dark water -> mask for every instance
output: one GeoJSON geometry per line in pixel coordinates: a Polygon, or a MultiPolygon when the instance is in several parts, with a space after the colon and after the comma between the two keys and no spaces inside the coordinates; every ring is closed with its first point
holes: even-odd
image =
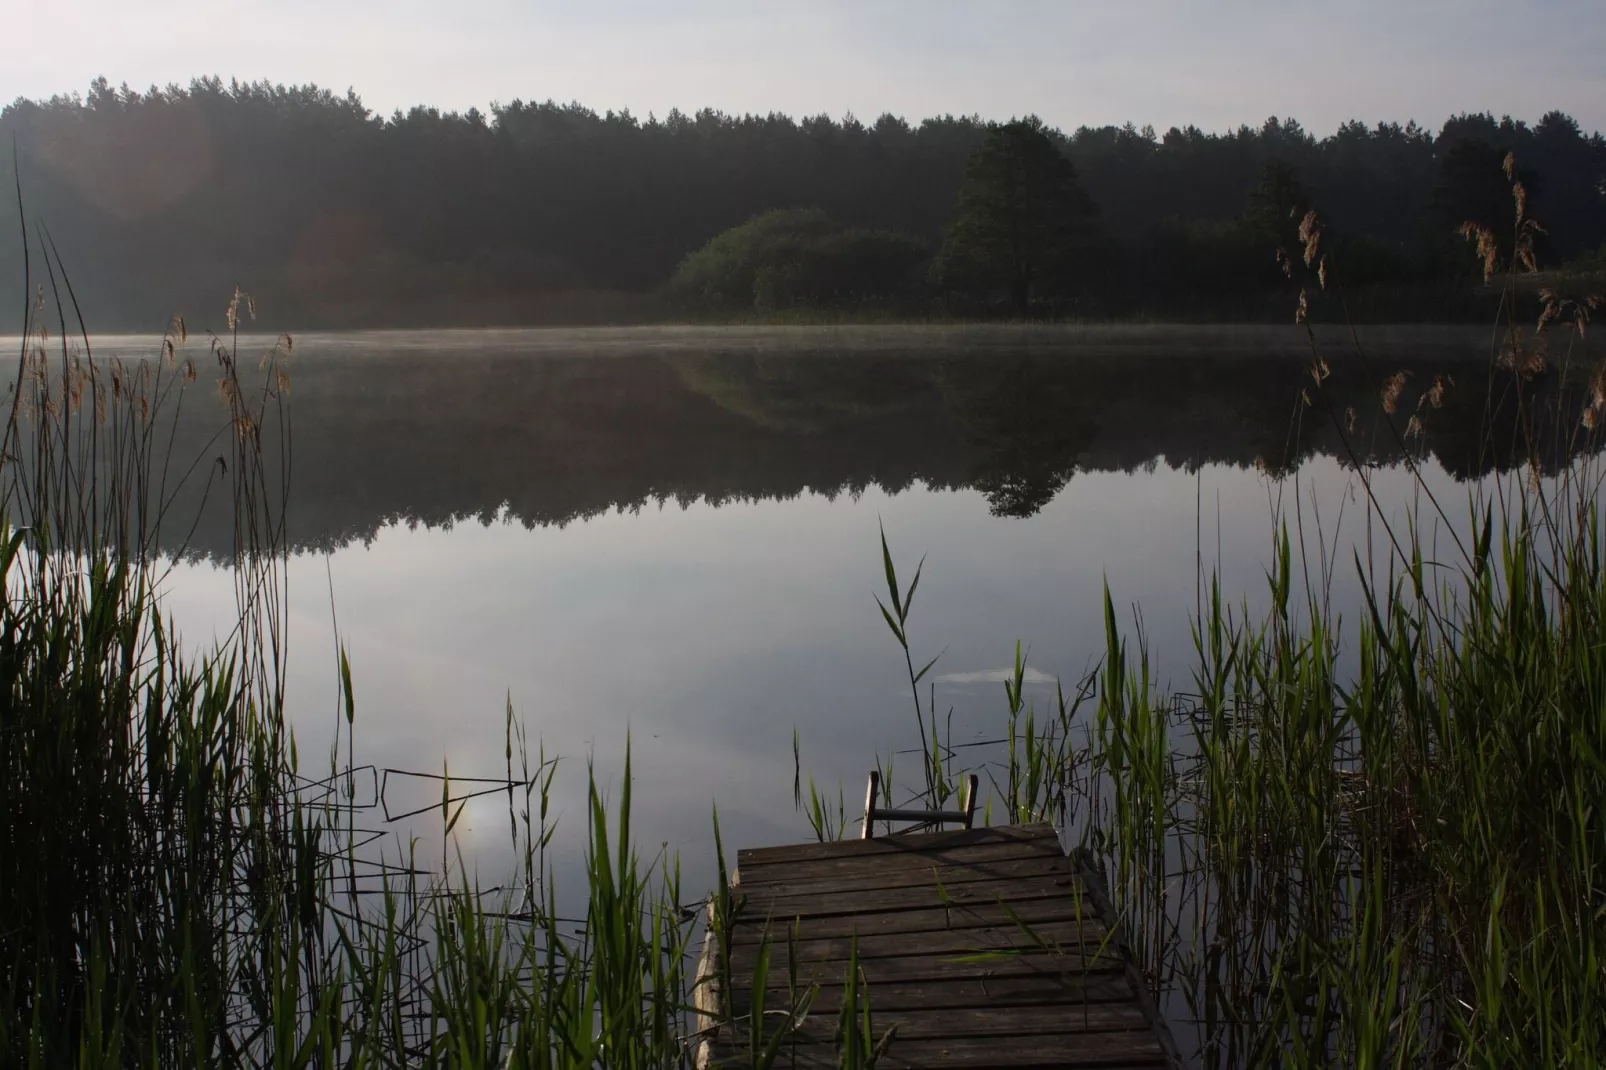
{"type": "MultiPolygon", "coordinates": [[[[305,766],[321,767],[337,714],[333,611],[355,672],[358,758],[382,766],[483,777],[502,774],[506,702],[566,768],[559,776],[560,850],[580,842],[586,760],[617,791],[626,736],[634,740],[638,834],[680,852],[693,890],[711,882],[710,812],[717,803],[728,846],[793,841],[810,835],[792,804],[794,728],[801,738],[803,770],[853,802],[874,759],[915,742],[902,658],[871,597],[883,588],[878,524],[907,572],[926,557],[911,630],[918,662],[937,654],[936,699],[961,741],[995,736],[1004,712],[1001,682],[1018,638],[1026,643],[1036,695],[1086,672],[1102,652],[1104,585],[1129,624],[1141,619],[1162,685],[1187,686],[1198,569],[1219,571],[1228,596],[1258,601],[1276,524],[1301,503],[1312,570],[1334,558],[1333,599],[1344,611],[1356,596],[1350,549],[1366,539],[1356,462],[1372,466],[1373,495],[1390,515],[1421,514],[1425,486],[1455,513],[1476,481],[1499,479],[1516,424],[1499,379],[1490,380],[1487,332],[1403,328],[1366,335],[1364,359],[1337,338],[1322,340],[1332,374],[1326,395],[1313,390],[1308,342],[1294,329],[455,332],[386,333],[300,337],[290,360],[292,433],[289,699],[305,766]],[[1380,384],[1396,371],[1408,372],[1392,424],[1420,415],[1422,434],[1403,443],[1381,418],[1380,384]],[[1442,407],[1422,397],[1444,375],[1442,407]],[[1404,464],[1406,447],[1418,460],[1420,484],[1404,464]]],[[[227,518],[206,510],[168,587],[168,607],[193,646],[230,620],[227,518]]],[[[473,802],[458,831],[464,855],[492,879],[508,833],[501,799],[473,802]]],[[[204,453],[217,417],[204,393],[185,415],[177,454],[204,453]]],[[[438,800],[439,785],[396,780],[395,810],[438,800]]],[[[1549,464],[1565,461],[1573,446],[1548,436],[1549,464]]],[[[139,353],[144,342],[116,338],[102,348],[139,353]]]]}

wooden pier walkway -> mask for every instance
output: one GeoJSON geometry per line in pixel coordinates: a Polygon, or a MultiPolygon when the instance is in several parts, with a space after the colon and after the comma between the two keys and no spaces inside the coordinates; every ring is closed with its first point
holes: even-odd
{"type": "Polygon", "coordinates": [[[699,991],[706,1035],[698,1065],[710,1067],[752,1067],[751,1022],[756,968],[767,957],[761,1042],[787,1028],[791,1002],[812,989],[808,1013],[786,1039],[774,1067],[836,1067],[838,1020],[849,958],[856,951],[878,1041],[892,1029],[878,1068],[1030,1067],[1164,1067],[1178,1064],[1174,1046],[1128,959],[1110,934],[1113,917],[1098,878],[1065,854],[1051,825],[1037,824],[741,850],[731,890],[732,912],[723,944],[711,935],[700,972],[708,981],[699,991]]]}

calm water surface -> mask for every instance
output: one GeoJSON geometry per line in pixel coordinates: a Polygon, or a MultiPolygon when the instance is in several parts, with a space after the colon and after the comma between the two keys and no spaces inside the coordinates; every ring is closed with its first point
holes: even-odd
{"type": "MultiPolygon", "coordinates": [[[[918,662],[939,653],[934,696],[961,741],[996,737],[1003,719],[1003,673],[1022,639],[1040,697],[1091,669],[1102,651],[1104,586],[1133,627],[1140,617],[1162,685],[1188,687],[1197,566],[1219,571],[1227,594],[1259,603],[1277,516],[1303,502],[1312,570],[1337,552],[1333,597],[1340,610],[1355,605],[1350,549],[1366,538],[1354,460],[1375,464],[1374,493],[1394,518],[1423,505],[1396,441],[1379,421],[1378,377],[1410,371],[1396,421],[1402,425],[1437,374],[1455,380],[1442,409],[1422,408],[1425,436],[1414,444],[1426,486],[1459,511],[1474,480],[1500,477],[1477,432],[1487,399],[1487,333],[1421,329],[1371,332],[1366,363],[1332,342],[1335,406],[1306,405],[1308,350],[1294,329],[1171,329],[1144,331],[668,331],[378,333],[297,338],[293,374],[288,698],[304,766],[321,769],[337,717],[335,620],[355,671],[358,760],[398,769],[483,777],[503,773],[506,704],[565,766],[558,779],[559,859],[581,842],[586,762],[617,792],[626,740],[634,741],[636,828],[644,844],[679,851],[693,893],[712,883],[710,813],[717,803],[728,846],[807,839],[809,826],[793,809],[792,732],[800,734],[804,772],[855,800],[874,759],[915,742],[902,656],[871,598],[883,588],[877,528],[884,527],[905,577],[926,558],[911,628],[918,662]],[[1351,447],[1336,432],[1355,409],[1351,447]]],[[[167,589],[167,605],[192,647],[226,625],[232,606],[226,519],[207,511],[167,589]]],[[[504,801],[473,802],[460,826],[463,855],[489,881],[500,875],[508,832],[504,801]]],[[[396,778],[388,801],[397,812],[439,800],[439,784],[396,778]]],[[[203,403],[187,410],[180,447],[203,453],[217,416],[203,403]]],[[[142,341],[115,338],[101,348],[139,353],[142,341]]],[[[429,823],[398,826],[428,840],[429,823]]]]}

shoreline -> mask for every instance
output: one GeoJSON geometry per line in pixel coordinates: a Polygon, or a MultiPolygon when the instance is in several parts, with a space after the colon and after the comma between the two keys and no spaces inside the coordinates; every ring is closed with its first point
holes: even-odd
{"type": "MultiPolygon", "coordinates": [[[[1139,324],[1100,322],[1090,323],[723,324],[664,324],[647,326],[380,328],[241,333],[238,343],[249,348],[269,347],[288,332],[298,351],[315,350],[321,342],[338,342],[346,355],[404,354],[462,348],[482,355],[497,352],[575,356],[639,355],[654,352],[704,351],[815,354],[875,353],[883,355],[936,356],[953,349],[1050,350],[1081,357],[1130,353],[1153,357],[1310,357],[1310,338],[1302,324],[1139,324]]],[[[1488,358],[1493,338],[1487,325],[1423,323],[1357,325],[1353,332],[1371,356],[1399,355],[1431,348],[1441,358],[1462,351],[1467,358],[1488,358]]],[[[94,349],[138,356],[144,348],[154,356],[161,346],[161,334],[144,332],[108,332],[89,336],[94,349]]],[[[1349,326],[1323,324],[1313,328],[1318,346],[1331,355],[1353,348],[1349,326]]],[[[0,336],[0,346],[20,347],[18,336],[0,336]]],[[[204,334],[192,333],[189,347],[204,345],[204,334]]]]}

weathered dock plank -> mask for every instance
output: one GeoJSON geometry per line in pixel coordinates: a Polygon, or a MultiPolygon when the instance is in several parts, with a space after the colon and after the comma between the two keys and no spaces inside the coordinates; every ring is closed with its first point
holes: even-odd
{"type": "MultiPolygon", "coordinates": [[[[893,864],[885,860],[868,875],[848,876],[836,871],[813,875],[806,870],[821,863],[812,863],[773,872],[764,878],[743,873],[741,885],[748,894],[797,895],[819,892],[860,892],[931,884],[934,878],[945,887],[981,881],[1052,876],[1074,876],[1079,872],[1072,860],[1062,855],[1045,855],[1034,852],[1033,856],[957,864],[938,864],[922,859],[910,864],[893,864]]],[[[848,868],[849,874],[863,865],[848,868]]]]}
{"type": "Polygon", "coordinates": [[[755,983],[764,990],[760,1038],[765,1043],[785,1031],[780,1066],[837,1067],[838,1019],[852,962],[871,1009],[875,1039],[889,1036],[878,1067],[1161,1067],[1175,1064],[1174,1048],[1110,928],[1113,921],[1096,880],[1065,854],[1051,825],[1037,824],[741,850],[722,933],[711,932],[703,964],[701,1066],[750,1067],[755,983]]]}

